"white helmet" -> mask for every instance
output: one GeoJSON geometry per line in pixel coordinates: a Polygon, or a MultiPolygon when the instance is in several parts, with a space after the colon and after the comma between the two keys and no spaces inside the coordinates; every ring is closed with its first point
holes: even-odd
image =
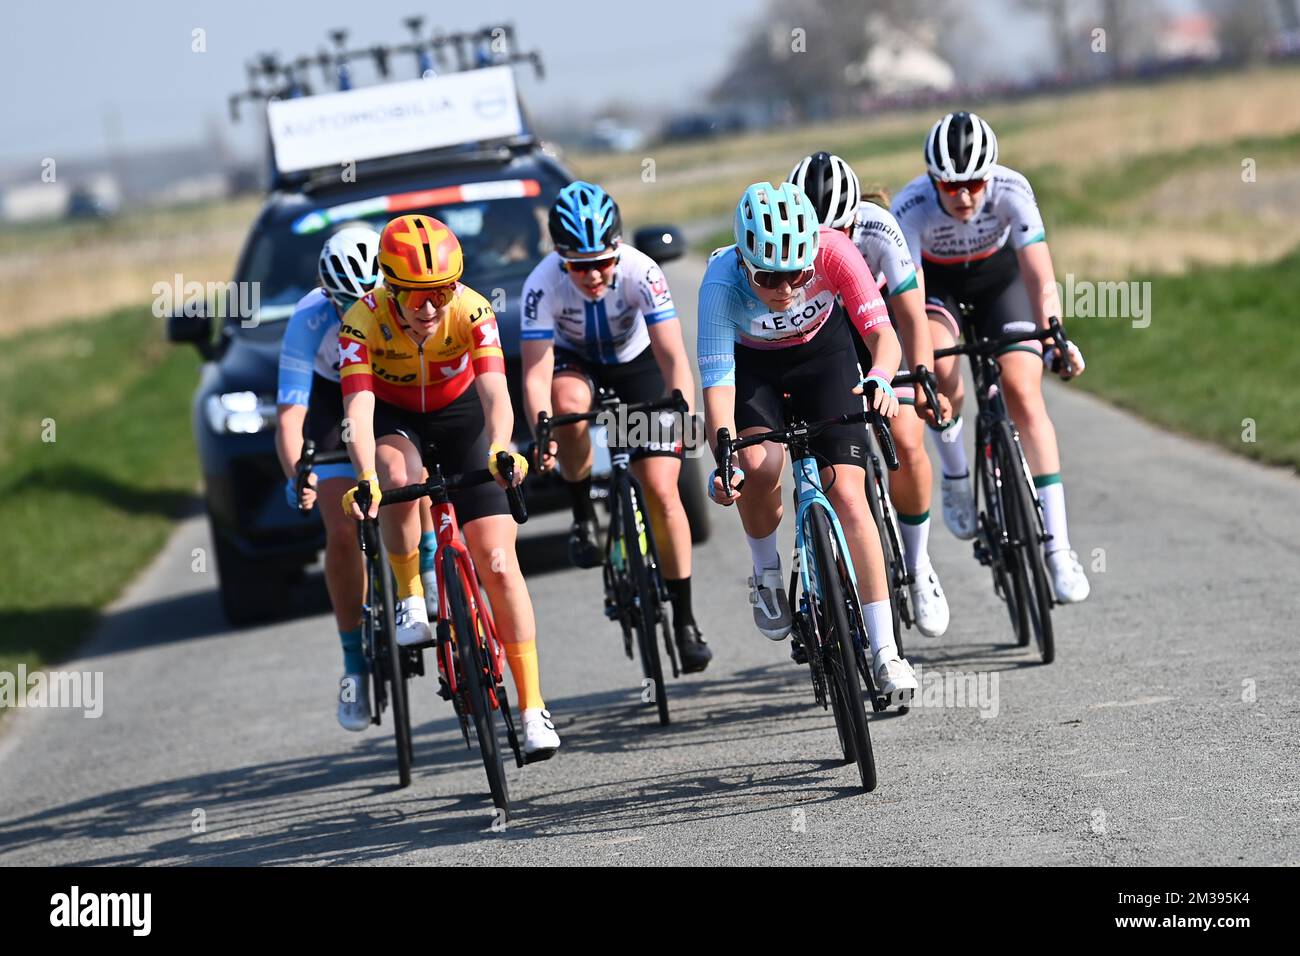
{"type": "Polygon", "coordinates": [[[931,176],[941,181],[952,182],[987,179],[998,158],[997,140],[989,124],[976,114],[961,111],[947,114],[933,126],[927,138],[924,150],[927,168],[931,176]]]}
{"type": "Polygon", "coordinates": [[[835,230],[854,224],[861,199],[861,191],[858,178],[850,166],[837,155],[822,151],[808,156],[798,162],[786,180],[800,187],[813,203],[822,225],[835,230]]]}
{"type": "Polygon", "coordinates": [[[333,298],[344,297],[346,302],[358,299],[372,291],[381,279],[378,261],[380,234],[366,225],[353,225],[343,227],[328,238],[322,248],[318,262],[318,273],[322,288],[333,298]]]}

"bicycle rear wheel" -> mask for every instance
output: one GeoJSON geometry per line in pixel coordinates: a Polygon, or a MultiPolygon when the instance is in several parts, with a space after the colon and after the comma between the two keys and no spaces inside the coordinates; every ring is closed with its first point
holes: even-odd
{"type": "Polygon", "coordinates": [[[396,745],[400,788],[410,785],[413,750],[407,681],[402,665],[403,650],[396,640],[394,585],[381,542],[376,533],[374,554],[379,556],[370,562],[369,593],[373,606],[371,618],[375,632],[372,638],[379,679],[387,684],[387,698],[391,705],[396,745]]]}
{"type": "Polygon", "coordinates": [[[986,551],[991,563],[995,591],[1005,601],[1016,644],[1025,647],[1031,638],[1027,606],[1029,590],[1024,568],[1017,553],[1012,523],[1016,500],[1011,489],[1018,480],[1018,473],[1006,449],[1006,435],[1001,427],[1008,424],[1005,420],[995,423],[993,432],[985,438],[987,444],[977,452],[981,461],[985,506],[980,522],[986,551]]]}
{"type": "Polygon", "coordinates": [[[646,560],[646,555],[653,552],[650,542],[652,533],[649,523],[641,513],[640,497],[632,482],[621,483],[622,491],[619,506],[627,569],[637,599],[632,621],[645,679],[649,680],[660,725],[670,724],[669,706],[658,643],[657,620],[660,610],[659,593],[654,570],[646,560]],[[647,544],[643,553],[641,543],[644,537],[647,544]]]}
{"type": "MultiPolygon", "coordinates": [[[[1040,531],[1040,522],[1031,479],[1009,425],[1004,422],[1006,433],[1003,439],[1009,457],[1014,456],[1018,465],[1017,472],[1021,480],[1009,480],[1006,497],[1012,534],[1015,541],[1026,586],[1024,610],[1028,625],[1025,636],[1032,632],[1044,664],[1052,663],[1055,657],[1054,632],[1051,616],[1052,599],[1044,561],[1040,531]]],[[[1022,647],[1029,641],[1023,640],[1022,647]]]]}
{"type": "Polygon", "coordinates": [[[814,582],[814,593],[809,596],[814,602],[822,644],[820,648],[846,759],[856,759],[864,791],[870,792],[877,787],[877,774],[857,670],[857,654],[852,633],[849,627],[846,598],[842,584],[849,576],[828,516],[819,504],[809,506],[806,533],[812,543],[813,564],[809,578],[814,582]],[[852,755],[847,744],[851,739],[852,755]]]}
{"type": "Polygon", "coordinates": [[[494,806],[509,817],[509,797],[504,764],[496,732],[495,721],[489,689],[492,685],[490,668],[483,645],[483,638],[472,619],[458,556],[454,549],[449,547],[443,550],[441,572],[453,629],[453,636],[465,700],[474,724],[494,806]]]}

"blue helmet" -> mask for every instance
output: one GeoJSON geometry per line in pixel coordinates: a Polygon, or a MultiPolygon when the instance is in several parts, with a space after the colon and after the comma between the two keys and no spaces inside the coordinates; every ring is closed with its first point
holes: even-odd
{"type": "Polygon", "coordinates": [[[736,244],[743,258],[756,268],[777,271],[799,271],[813,266],[818,249],[820,223],[815,207],[802,189],[791,183],[783,183],[778,187],[766,181],[748,186],[736,209],[734,227],[736,244]]]}
{"type": "Polygon", "coordinates": [[[620,240],[622,231],[621,217],[617,204],[601,187],[584,181],[574,181],[560,191],[550,211],[548,222],[549,233],[555,247],[562,254],[584,254],[601,252],[614,246],[620,240]]]}

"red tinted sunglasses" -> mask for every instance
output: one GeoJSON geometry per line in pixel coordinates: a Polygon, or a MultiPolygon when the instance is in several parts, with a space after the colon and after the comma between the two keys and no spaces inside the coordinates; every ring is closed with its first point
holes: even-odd
{"type": "Polygon", "coordinates": [[[572,273],[581,273],[602,270],[609,268],[617,264],[619,260],[619,256],[615,254],[610,256],[586,259],[564,259],[565,268],[572,273]]]}
{"type": "Polygon", "coordinates": [[[936,180],[937,187],[948,195],[956,195],[964,189],[968,191],[973,195],[977,195],[984,190],[988,183],[987,179],[950,182],[936,180]]]}

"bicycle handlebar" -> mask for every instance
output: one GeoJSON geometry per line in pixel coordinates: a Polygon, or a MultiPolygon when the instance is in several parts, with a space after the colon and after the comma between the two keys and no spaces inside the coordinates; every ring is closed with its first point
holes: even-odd
{"type": "Polygon", "coordinates": [[[551,417],[546,411],[539,411],[536,432],[539,451],[548,444],[552,433],[555,429],[577,423],[594,421],[608,409],[624,405],[627,414],[671,410],[683,415],[688,414],[689,406],[679,389],[674,389],[671,396],[657,400],[634,403],[621,403],[614,398],[601,402],[598,408],[584,413],[574,413],[551,417]]]}
{"type": "Polygon", "coordinates": [[[937,395],[937,377],[923,365],[918,365],[915,370],[894,376],[891,384],[895,389],[906,385],[920,386],[928,406],[934,410],[936,427],[943,427],[944,423],[941,416],[941,410],[937,395]]]}
{"type": "MultiPolygon", "coordinates": [[[[474,470],[447,478],[437,475],[430,480],[384,491],[379,506],[413,501],[423,497],[440,498],[454,491],[496,481],[488,468],[474,470]]],[[[505,490],[512,518],[519,524],[527,523],[528,513],[520,488],[512,484],[505,490]]],[[[498,470],[508,483],[512,482],[514,474],[514,460],[508,452],[502,451],[497,454],[496,462],[498,470]]],[[[355,501],[363,516],[368,513],[371,502],[369,482],[358,482],[355,501]]]]}
{"type": "MultiPolygon", "coordinates": [[[[735,453],[744,448],[770,441],[787,445],[796,438],[811,439],[829,428],[839,424],[855,424],[869,422],[880,446],[882,455],[889,470],[894,472],[899,466],[896,448],[888,423],[874,408],[860,411],[813,423],[798,421],[783,429],[770,431],[732,440],[728,429],[722,428],[718,430],[715,454],[716,467],[726,490],[730,493],[734,467],[731,460],[735,453]]],[[[873,382],[868,388],[877,388],[873,382]]]]}
{"type": "Polygon", "coordinates": [[[1028,333],[1006,336],[996,339],[982,339],[934,351],[936,359],[953,355],[982,356],[992,355],[1011,345],[1029,341],[1043,341],[1050,338],[1063,355],[1067,353],[1067,343],[1062,325],[1057,317],[1051,317],[1047,328],[1028,333]]]}

